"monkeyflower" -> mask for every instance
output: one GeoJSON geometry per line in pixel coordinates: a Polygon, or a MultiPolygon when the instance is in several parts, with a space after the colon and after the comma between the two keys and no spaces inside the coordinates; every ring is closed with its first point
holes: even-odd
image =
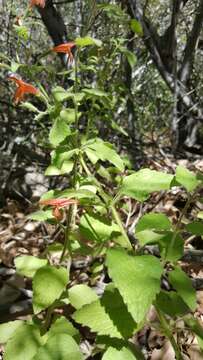
{"type": "Polygon", "coordinates": [[[44,200],[40,200],[40,205],[48,206],[52,206],[53,208],[52,214],[58,221],[62,220],[63,216],[63,214],[61,211],[62,208],[65,208],[72,204],[78,204],[78,201],[75,199],[60,198],[56,199],[52,199],[44,200]]]}
{"type": "Polygon", "coordinates": [[[30,3],[30,8],[32,8],[34,6],[38,6],[42,8],[46,7],[45,6],[45,0],[31,0],[30,3]]]}
{"type": "Polygon", "coordinates": [[[28,93],[28,94],[32,94],[35,95],[39,94],[39,90],[34,87],[34,86],[27,83],[19,79],[13,75],[10,75],[8,79],[12,81],[14,81],[17,86],[16,93],[15,91],[14,98],[14,103],[17,104],[21,101],[24,100],[24,95],[28,93]]]}
{"type": "Polygon", "coordinates": [[[64,43],[57,46],[52,49],[53,52],[62,53],[64,53],[68,55],[68,62],[72,63],[74,58],[71,49],[72,51],[72,48],[76,46],[75,42],[66,42],[68,43],[64,43]]]}

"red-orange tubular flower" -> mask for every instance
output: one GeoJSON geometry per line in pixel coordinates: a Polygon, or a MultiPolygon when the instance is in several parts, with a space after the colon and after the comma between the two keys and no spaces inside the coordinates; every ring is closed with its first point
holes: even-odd
{"type": "Polygon", "coordinates": [[[64,53],[68,54],[68,60],[71,64],[72,63],[74,58],[71,49],[72,51],[72,48],[76,46],[75,42],[66,42],[68,43],[64,43],[57,46],[52,49],[52,51],[59,53],[64,53]]]}
{"type": "Polygon", "coordinates": [[[24,95],[28,93],[28,94],[32,94],[35,95],[39,94],[39,90],[37,89],[33,86],[23,81],[12,75],[10,75],[8,79],[12,81],[14,81],[17,86],[17,88],[14,97],[14,103],[16,104],[23,100],[24,100],[24,95]]]}
{"type": "Polygon", "coordinates": [[[46,7],[45,6],[45,0],[31,0],[30,3],[30,7],[37,6],[41,7],[42,8],[46,7]]]}
{"type": "Polygon", "coordinates": [[[46,206],[52,206],[53,208],[53,215],[58,221],[62,220],[63,216],[63,213],[59,210],[66,207],[67,207],[72,204],[78,204],[78,200],[74,199],[60,198],[62,199],[58,198],[60,199],[56,199],[40,200],[39,204],[46,206]]]}

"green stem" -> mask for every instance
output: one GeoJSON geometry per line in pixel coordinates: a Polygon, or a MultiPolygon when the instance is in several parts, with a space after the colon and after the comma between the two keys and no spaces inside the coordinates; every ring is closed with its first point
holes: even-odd
{"type": "MultiPolygon", "coordinates": [[[[59,263],[61,264],[63,260],[67,249],[71,260],[72,256],[72,252],[71,245],[69,239],[70,234],[72,226],[72,222],[75,217],[77,210],[77,205],[72,204],[74,205],[70,205],[70,206],[67,213],[66,223],[65,234],[65,239],[63,248],[59,263]]],[[[76,149],[79,145],[79,135],[78,110],[78,106],[77,102],[73,96],[73,100],[75,109],[75,127],[77,131],[76,139],[75,143],[76,149]]],[[[77,188],[77,175],[78,161],[79,155],[76,155],[75,158],[73,170],[73,176],[72,185],[76,190],[77,188]]],[[[75,64],[75,80],[74,91],[76,94],[77,90],[77,57],[76,55],[75,64]]]]}
{"type": "Polygon", "coordinates": [[[72,217],[73,213],[73,206],[75,205],[70,205],[70,206],[68,210],[66,223],[65,234],[65,239],[61,256],[59,262],[59,264],[61,264],[63,260],[67,249],[70,257],[71,259],[72,253],[71,246],[69,241],[69,237],[71,228],[72,217]]]}
{"type": "Polygon", "coordinates": [[[132,246],[130,242],[126,231],[123,226],[122,222],[118,213],[114,205],[113,204],[113,200],[108,197],[104,191],[101,186],[97,179],[96,179],[94,175],[92,175],[87,166],[82,156],[80,158],[81,164],[88,176],[92,176],[93,179],[104,202],[111,211],[113,217],[117,225],[119,226],[121,233],[125,239],[126,245],[127,248],[132,250],[132,246]]]}
{"type": "Polygon", "coordinates": [[[166,255],[172,251],[175,245],[176,238],[180,230],[181,224],[183,218],[186,214],[191,202],[193,195],[189,193],[187,201],[179,218],[174,230],[172,239],[171,240],[168,250],[166,255]]]}
{"type": "Polygon", "coordinates": [[[48,330],[51,323],[51,319],[53,310],[53,306],[50,306],[47,310],[44,323],[42,327],[41,335],[43,336],[47,331],[48,330]]]}
{"type": "Polygon", "coordinates": [[[176,358],[176,360],[183,360],[183,358],[179,347],[174,337],[168,324],[168,322],[161,311],[159,310],[157,306],[155,306],[158,317],[163,331],[165,335],[166,335],[170,342],[174,350],[176,358]]]}
{"type": "Polygon", "coordinates": [[[122,235],[123,235],[124,239],[125,239],[127,248],[132,250],[132,246],[129,240],[128,236],[126,232],[126,230],[125,230],[119,215],[115,207],[113,206],[115,205],[110,205],[110,209],[113,217],[115,221],[119,227],[122,235]]]}

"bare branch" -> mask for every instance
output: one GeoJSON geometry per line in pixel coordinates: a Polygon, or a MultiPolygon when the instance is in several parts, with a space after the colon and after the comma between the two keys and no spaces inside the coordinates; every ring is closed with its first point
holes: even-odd
{"type": "Polygon", "coordinates": [[[189,79],[193,65],[195,55],[195,51],[199,36],[202,29],[203,23],[203,1],[201,0],[200,0],[193,26],[193,27],[187,41],[184,53],[184,56],[180,73],[179,77],[181,81],[181,82],[185,84],[189,79]]]}

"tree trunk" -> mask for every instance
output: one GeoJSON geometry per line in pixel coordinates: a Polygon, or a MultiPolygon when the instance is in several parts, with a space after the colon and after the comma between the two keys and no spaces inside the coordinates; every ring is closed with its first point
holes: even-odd
{"type": "MultiPolygon", "coordinates": [[[[189,85],[192,73],[196,47],[203,23],[203,1],[199,0],[199,5],[198,5],[192,28],[185,46],[182,56],[182,61],[178,70],[177,65],[176,36],[176,31],[180,9],[186,4],[187,0],[173,0],[173,7],[171,13],[171,22],[169,26],[165,31],[164,36],[159,36],[153,24],[146,18],[139,0],[125,0],[127,9],[132,18],[136,18],[142,25],[144,35],[143,40],[157,69],[174,96],[174,102],[172,128],[174,135],[174,144],[177,149],[184,147],[192,147],[196,144],[198,128],[203,119],[203,115],[201,107],[196,104],[196,99],[194,100],[195,89],[189,85]]],[[[124,0],[121,0],[123,5],[124,0]]]]}

